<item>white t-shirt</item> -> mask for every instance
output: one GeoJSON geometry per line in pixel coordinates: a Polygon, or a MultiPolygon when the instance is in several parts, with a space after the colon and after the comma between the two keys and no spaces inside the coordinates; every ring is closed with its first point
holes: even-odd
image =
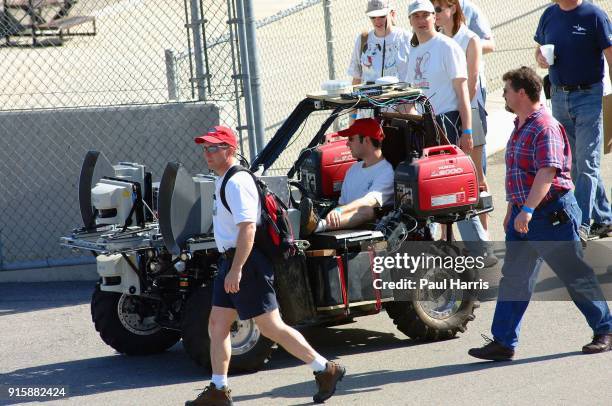
{"type": "Polygon", "coordinates": [[[380,206],[392,203],[394,187],[394,173],[392,165],[384,159],[369,167],[363,168],[363,161],[355,162],[349,169],[346,174],[341,190],[341,195],[339,201],[339,205],[345,205],[353,201],[366,196],[370,197],[374,197],[380,206]]]}
{"type": "MultiPolygon", "coordinates": [[[[469,30],[465,24],[462,24],[459,29],[457,33],[452,37],[460,46],[463,50],[467,56],[467,49],[470,41],[473,37],[478,41],[480,40],[477,34],[469,30]]],[[[482,55],[481,54],[480,62],[478,67],[479,75],[475,97],[471,101],[471,108],[477,108],[479,103],[484,107],[484,101],[482,91],[482,78],[484,75],[484,67],[482,55]]]]}
{"type": "Polygon", "coordinates": [[[245,172],[239,172],[234,174],[228,181],[225,187],[225,195],[227,203],[231,210],[231,213],[226,209],[221,200],[220,188],[227,172],[222,177],[218,177],[215,181],[215,197],[213,203],[213,228],[216,245],[221,253],[231,248],[235,248],[239,231],[238,224],[244,222],[253,222],[257,224],[260,220],[261,208],[257,188],[250,174],[245,172]]]}
{"type": "Polygon", "coordinates": [[[354,78],[361,78],[362,83],[373,81],[383,76],[394,76],[400,79],[405,75],[408,61],[408,55],[410,51],[410,42],[411,34],[406,30],[396,27],[392,27],[391,32],[384,37],[376,37],[374,30],[369,31],[364,53],[361,49],[361,34],[357,35],[347,74],[354,78]],[[386,49],[384,56],[384,70],[382,66],[383,58],[383,45],[386,49]]]}
{"type": "Polygon", "coordinates": [[[411,83],[413,87],[422,89],[424,95],[430,99],[436,114],[440,114],[458,110],[458,100],[452,84],[453,79],[460,78],[467,78],[467,66],[465,54],[459,45],[452,39],[440,33],[436,33],[430,40],[411,49],[408,67],[408,74],[402,80],[411,83]]]}

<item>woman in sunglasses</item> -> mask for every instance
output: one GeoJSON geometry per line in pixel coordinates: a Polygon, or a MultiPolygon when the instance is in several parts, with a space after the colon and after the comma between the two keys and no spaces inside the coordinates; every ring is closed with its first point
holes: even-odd
{"type": "MultiPolygon", "coordinates": [[[[484,143],[486,143],[484,125],[482,118],[481,109],[484,110],[484,103],[483,90],[481,84],[481,75],[483,75],[482,48],[479,37],[467,28],[464,15],[459,0],[432,0],[436,16],[436,25],[441,33],[451,38],[458,43],[466,55],[467,67],[467,83],[472,115],[472,136],[474,148],[470,155],[476,167],[479,183],[482,189],[488,190],[482,159],[484,143]]],[[[483,227],[487,230],[486,214],[481,216],[483,227]]],[[[483,111],[485,118],[487,113],[483,111]]]]}

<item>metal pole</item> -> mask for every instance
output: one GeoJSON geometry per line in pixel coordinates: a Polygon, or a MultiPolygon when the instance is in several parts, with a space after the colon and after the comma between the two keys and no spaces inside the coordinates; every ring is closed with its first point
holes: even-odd
{"type": "Polygon", "coordinates": [[[245,100],[245,110],[249,149],[250,161],[253,161],[257,153],[257,142],[255,132],[253,105],[249,83],[250,83],[250,70],[248,56],[246,27],[244,13],[244,0],[236,0],[238,30],[239,42],[239,50],[242,70],[242,84],[245,100]]]}
{"type": "Polygon", "coordinates": [[[235,2],[231,0],[227,0],[228,20],[228,25],[230,36],[230,40],[232,60],[232,67],[234,90],[236,117],[236,121],[239,139],[240,153],[244,155],[243,134],[243,130],[240,111],[240,101],[239,80],[242,85],[242,80],[239,74],[239,68],[236,59],[236,55],[240,54],[240,52],[236,52],[237,20],[235,6],[235,2]]]}
{"type": "Polygon", "coordinates": [[[205,78],[203,56],[203,47],[202,28],[203,20],[201,20],[200,5],[199,0],[191,0],[191,21],[190,25],[192,29],[194,46],[194,55],[196,75],[192,80],[195,81],[199,101],[203,101],[206,99],[205,88],[205,78]]]}
{"type": "MultiPolygon", "coordinates": [[[[323,0],[324,18],[326,40],[326,44],[328,67],[328,76],[330,80],[336,79],[334,49],[334,37],[333,33],[332,12],[332,0],[323,0]]],[[[333,126],[334,131],[340,131],[340,125],[339,120],[335,120],[333,126]]]]}
{"type": "Polygon", "coordinates": [[[334,50],[334,41],[332,19],[332,0],[323,0],[324,13],[324,17],[327,51],[328,71],[328,75],[330,80],[334,80],[336,77],[335,67],[334,50]]]}
{"type": "Polygon", "coordinates": [[[252,4],[254,0],[244,0],[244,10],[247,40],[247,46],[249,65],[249,72],[254,121],[254,126],[258,152],[263,149],[265,143],[264,136],[264,127],[263,104],[261,96],[261,84],[259,67],[258,62],[258,52],[256,38],[256,30],[252,4]]]}
{"type": "Polygon", "coordinates": [[[166,73],[168,90],[168,100],[177,100],[176,72],[175,61],[174,54],[172,50],[166,49],[165,53],[166,73]]]}

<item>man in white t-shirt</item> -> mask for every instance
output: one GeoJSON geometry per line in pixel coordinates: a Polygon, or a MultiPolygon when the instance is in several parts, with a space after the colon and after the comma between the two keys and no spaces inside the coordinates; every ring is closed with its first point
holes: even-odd
{"type": "Polygon", "coordinates": [[[384,135],[381,125],[373,118],[364,118],[357,120],[348,128],[339,132],[339,136],[347,137],[347,145],[350,149],[353,156],[360,161],[353,164],[346,173],[342,187],[338,206],[328,213],[324,219],[319,219],[314,211],[311,199],[303,198],[300,205],[301,215],[301,235],[306,236],[316,232],[346,228],[354,228],[375,219],[375,208],[392,204],[394,175],[393,166],[382,156],[381,145],[384,135]]]}
{"type": "Polygon", "coordinates": [[[203,145],[205,161],[218,177],[215,184],[215,196],[220,196],[220,189],[225,177],[230,176],[225,184],[226,207],[215,197],[213,203],[213,228],[216,245],[221,255],[213,285],[212,304],[209,320],[210,349],[212,372],[211,384],[194,400],[186,402],[186,406],[232,405],[227,375],[231,356],[230,330],[237,317],[242,320],[253,319],[263,335],[281,345],[284,349],[310,366],[314,372],[318,390],[312,399],[317,403],[322,403],[334,394],[337,382],[342,379],[346,371],[343,366],[327,360],[315,351],[298,331],[285,324],[279,313],[274,287],[274,267],[268,258],[254,246],[256,226],[260,218],[261,204],[257,187],[251,174],[245,171],[235,171],[237,141],[234,132],[226,126],[215,126],[207,133],[195,139],[196,143],[203,145]]]}

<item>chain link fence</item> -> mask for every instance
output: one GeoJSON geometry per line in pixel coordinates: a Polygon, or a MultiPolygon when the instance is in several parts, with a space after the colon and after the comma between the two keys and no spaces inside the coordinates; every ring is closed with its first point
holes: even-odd
{"type": "MultiPolygon", "coordinates": [[[[206,0],[195,5],[201,15],[194,15],[194,0],[0,0],[0,37],[4,38],[0,65],[0,264],[65,258],[72,254],[57,245],[58,237],[80,222],[76,185],[80,166],[86,151],[92,149],[103,151],[111,162],[128,161],[144,163],[158,180],[167,161],[180,160],[193,173],[201,172],[203,165],[199,152],[192,144],[192,136],[219,122],[239,130],[244,153],[246,149],[245,117],[235,21],[236,9],[235,0],[206,0]],[[58,18],[85,17],[84,22],[64,30],[51,28],[58,13],[66,13],[58,18]],[[198,77],[194,47],[199,39],[203,45],[202,76],[198,77]],[[201,20],[200,37],[194,37],[191,22],[201,20]]],[[[293,7],[256,23],[266,140],[270,139],[299,101],[329,78],[324,5],[323,0],[306,0],[293,7]]],[[[491,21],[497,46],[495,52],[485,57],[488,89],[494,91],[502,86],[500,77],[506,70],[523,65],[533,66],[534,32],[541,13],[551,2],[547,0],[519,0],[512,2],[493,0],[474,0],[491,21]]],[[[332,34],[335,77],[348,79],[346,72],[356,35],[372,26],[365,14],[366,0],[332,0],[329,30],[332,34]]],[[[271,171],[284,173],[294,162],[298,153],[310,140],[328,114],[314,113],[271,171]]],[[[397,25],[409,28],[407,11],[409,0],[397,0],[397,25]]],[[[608,12],[612,13],[612,0],[594,2],[608,12]]]]}
{"type": "MultiPolygon", "coordinates": [[[[321,0],[312,0],[303,2],[261,22],[257,33],[260,50],[266,132],[266,140],[270,139],[297,103],[309,92],[319,89],[322,82],[330,78],[328,66],[325,30],[325,2],[321,0]]],[[[508,70],[523,65],[535,67],[534,53],[535,45],[533,38],[540,17],[545,8],[551,5],[550,0],[517,0],[509,3],[497,0],[473,0],[490,20],[496,44],[496,51],[485,56],[485,71],[489,93],[504,87],[500,77],[508,70]]],[[[371,29],[371,24],[365,13],[367,0],[331,0],[331,29],[333,39],[333,51],[335,78],[350,80],[347,71],[356,36],[365,30],[371,29]]],[[[327,114],[313,114],[302,130],[302,135],[285,152],[273,167],[273,171],[283,172],[293,164],[298,153],[310,140],[327,114]]],[[[395,2],[397,11],[396,24],[409,30],[408,9],[409,0],[399,0],[395,2]]],[[[612,0],[593,2],[611,14],[612,10],[612,0]]],[[[346,124],[348,120],[342,119],[340,125],[346,124]]]]}
{"type": "Polygon", "coordinates": [[[234,80],[238,68],[236,44],[228,40],[216,41],[229,31],[233,3],[225,0],[207,0],[205,10],[201,2],[196,6],[204,13],[192,16],[193,0],[144,1],[140,0],[0,0],[0,164],[0,269],[16,264],[37,266],[42,262],[76,256],[68,250],[58,246],[58,237],[81,223],[77,195],[78,176],[85,153],[91,149],[103,152],[112,163],[123,161],[143,163],[153,173],[154,181],[159,180],[167,161],[181,161],[193,173],[202,172],[204,164],[199,150],[194,148],[193,137],[221,121],[234,128],[240,127],[238,108],[239,90],[234,80]],[[193,22],[203,19],[200,28],[204,39],[211,40],[204,59],[204,97],[196,90],[193,22]]]}

